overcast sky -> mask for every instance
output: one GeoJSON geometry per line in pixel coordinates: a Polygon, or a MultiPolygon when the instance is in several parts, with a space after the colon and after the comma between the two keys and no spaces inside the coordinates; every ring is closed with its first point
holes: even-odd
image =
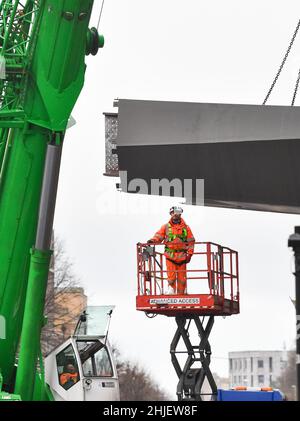
{"type": "MultiPolygon", "coordinates": [[[[110,337],[124,356],[139,361],[174,398],[177,380],[170,361],[169,348],[175,329],[175,321],[162,316],[151,320],[135,310],[136,280],[135,243],[145,241],[168,219],[168,209],[175,201],[168,198],[145,197],[117,192],[115,186],[117,179],[103,177],[104,167],[104,111],[113,111],[112,105],[115,98],[147,99],[152,100],[261,104],[284,54],[300,15],[299,1],[240,0],[186,0],[106,0],[101,25],[106,41],[105,48],[95,57],[87,58],[86,84],[73,113],[78,124],[66,134],[55,221],[55,231],[65,242],[65,246],[89,298],[89,304],[115,304],[116,308],[112,319],[110,337]]],[[[228,375],[228,351],[266,349],[283,349],[284,342],[288,348],[293,346],[295,334],[295,312],[289,297],[294,297],[294,281],[292,273],[292,253],[287,247],[287,240],[300,220],[298,216],[256,212],[185,206],[184,217],[198,241],[213,241],[240,251],[241,315],[217,319],[211,337],[213,356],[211,367],[221,375],[228,375]]],[[[281,80],[269,103],[283,105],[290,104],[300,63],[300,34],[281,80]]],[[[95,0],[95,12],[91,24],[96,25],[101,1],[95,0]]]]}

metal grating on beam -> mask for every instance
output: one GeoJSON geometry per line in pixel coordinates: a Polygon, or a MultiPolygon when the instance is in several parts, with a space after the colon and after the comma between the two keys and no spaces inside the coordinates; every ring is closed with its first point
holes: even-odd
{"type": "Polygon", "coordinates": [[[116,140],[118,133],[118,113],[104,113],[105,119],[105,171],[104,175],[109,176],[115,176],[115,177],[119,176],[118,156],[116,152],[116,140]]]}

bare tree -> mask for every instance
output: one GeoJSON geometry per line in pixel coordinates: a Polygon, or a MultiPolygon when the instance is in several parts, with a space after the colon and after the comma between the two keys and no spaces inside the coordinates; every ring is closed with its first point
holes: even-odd
{"type": "Polygon", "coordinates": [[[80,314],[83,310],[86,303],[81,297],[86,298],[82,288],[80,288],[79,280],[74,273],[73,269],[73,265],[66,254],[62,241],[58,238],[53,236],[54,240],[52,246],[54,252],[51,261],[46,296],[44,313],[47,319],[47,323],[42,331],[41,339],[42,351],[44,355],[60,344],[71,334],[80,314]]]}
{"type": "Polygon", "coordinates": [[[119,378],[120,396],[121,401],[166,401],[171,399],[166,392],[162,390],[149,374],[140,365],[135,362],[132,362],[128,360],[123,360],[118,350],[114,346],[113,351],[116,360],[117,370],[119,378]]]}
{"type": "Polygon", "coordinates": [[[288,400],[296,400],[296,386],[297,382],[296,377],[296,351],[291,349],[288,353],[287,365],[283,370],[281,375],[275,382],[274,386],[280,389],[285,395],[288,400]]]}

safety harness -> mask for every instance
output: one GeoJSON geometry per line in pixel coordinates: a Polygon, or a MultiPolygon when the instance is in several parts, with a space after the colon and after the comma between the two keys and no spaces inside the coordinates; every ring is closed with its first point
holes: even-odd
{"type": "MultiPolygon", "coordinates": [[[[168,232],[167,239],[168,237],[168,242],[171,242],[178,238],[182,240],[182,242],[187,242],[187,229],[185,228],[182,229],[182,234],[174,234],[172,230],[172,227],[170,223],[168,223],[168,232]]],[[[177,253],[180,252],[186,252],[186,249],[177,249],[175,250],[169,247],[165,246],[165,252],[171,253],[170,254],[170,256],[173,257],[175,252],[177,253]]]]}

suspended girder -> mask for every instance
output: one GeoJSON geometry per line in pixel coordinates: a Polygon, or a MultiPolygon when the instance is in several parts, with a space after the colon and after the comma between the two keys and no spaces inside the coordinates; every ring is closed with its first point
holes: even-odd
{"type": "Polygon", "coordinates": [[[141,193],[155,195],[185,197],[187,202],[191,204],[292,213],[300,213],[300,175],[298,169],[298,157],[300,153],[300,107],[191,103],[125,100],[121,98],[117,104],[119,108],[118,116],[107,115],[107,131],[106,135],[107,161],[106,173],[116,176],[118,169],[121,180],[120,190],[132,193],[141,193]],[[197,180],[203,180],[204,188],[197,189],[197,180]],[[188,179],[193,184],[188,189],[188,179]],[[116,166],[116,154],[119,159],[116,166]],[[157,180],[162,183],[158,187],[157,180]]]}

